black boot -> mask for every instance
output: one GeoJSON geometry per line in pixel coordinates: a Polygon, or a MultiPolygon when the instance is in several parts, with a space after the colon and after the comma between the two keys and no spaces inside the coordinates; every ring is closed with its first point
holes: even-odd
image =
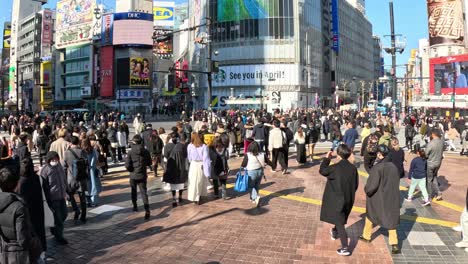
{"type": "Polygon", "coordinates": [[[462,147],[460,154],[460,156],[463,156],[464,154],[464,149],[462,147]]]}
{"type": "Polygon", "coordinates": [[[145,211],[145,215],[144,219],[147,220],[149,220],[150,216],[150,213],[149,204],[144,204],[145,211]]]}
{"type": "Polygon", "coordinates": [[[133,210],[134,212],[138,212],[138,207],[136,202],[133,202],[133,210]]]}

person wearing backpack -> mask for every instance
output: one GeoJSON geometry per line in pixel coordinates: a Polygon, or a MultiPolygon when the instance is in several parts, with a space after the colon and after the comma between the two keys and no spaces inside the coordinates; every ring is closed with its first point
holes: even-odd
{"type": "Polygon", "coordinates": [[[71,140],[71,146],[65,153],[65,159],[64,166],[67,171],[67,175],[68,193],[71,204],[75,213],[74,215],[74,219],[76,222],[79,218],[82,223],[86,223],[86,216],[87,204],[85,192],[87,191],[89,172],[87,159],[80,147],[80,143],[78,138],[72,135],[71,140]],[[75,194],[79,194],[78,195],[80,202],[81,212],[77,205],[75,198],[75,194]]]}
{"type": "Polygon", "coordinates": [[[38,260],[42,251],[41,245],[39,239],[35,237],[31,222],[29,212],[25,202],[15,191],[17,188],[20,175],[13,172],[6,168],[2,168],[0,171],[0,232],[1,243],[0,244],[0,263],[22,263],[36,263],[38,260]]]}
{"type": "Polygon", "coordinates": [[[363,140],[361,148],[361,156],[364,157],[364,166],[365,170],[369,173],[371,169],[372,168],[377,156],[378,144],[379,139],[377,134],[375,132],[363,139],[363,140]]]}
{"type": "Polygon", "coordinates": [[[466,123],[465,124],[465,128],[462,132],[461,138],[461,142],[462,148],[460,154],[461,156],[466,154],[465,153],[464,150],[466,149],[468,152],[468,122],[466,123]]]}

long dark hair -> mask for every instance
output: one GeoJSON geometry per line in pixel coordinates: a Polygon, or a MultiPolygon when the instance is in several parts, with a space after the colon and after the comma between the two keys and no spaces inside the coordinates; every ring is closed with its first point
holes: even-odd
{"type": "Polygon", "coordinates": [[[425,160],[427,159],[426,154],[424,149],[421,148],[417,150],[417,153],[420,155],[418,156],[425,160]]]}
{"type": "Polygon", "coordinates": [[[259,153],[259,146],[257,142],[255,141],[253,141],[253,142],[249,144],[248,151],[249,152],[253,154],[255,156],[257,156],[259,153]]]}

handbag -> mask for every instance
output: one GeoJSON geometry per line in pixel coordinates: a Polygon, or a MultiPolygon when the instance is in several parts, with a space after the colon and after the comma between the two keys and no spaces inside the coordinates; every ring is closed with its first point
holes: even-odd
{"type": "Polygon", "coordinates": [[[237,192],[246,192],[248,188],[249,178],[247,170],[240,168],[241,169],[237,172],[235,185],[234,190],[237,192]]]}
{"type": "Polygon", "coordinates": [[[41,186],[41,190],[43,199],[44,217],[44,225],[46,228],[49,227],[53,227],[55,226],[55,222],[53,213],[48,204],[46,198],[43,187],[43,180],[42,176],[38,176],[40,181],[41,186]]]}

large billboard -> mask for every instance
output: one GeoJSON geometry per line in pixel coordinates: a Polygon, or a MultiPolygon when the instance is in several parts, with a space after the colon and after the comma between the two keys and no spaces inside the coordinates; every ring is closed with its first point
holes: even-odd
{"type": "Polygon", "coordinates": [[[45,9],[43,12],[42,18],[42,22],[41,43],[41,57],[46,57],[51,56],[51,50],[53,31],[53,13],[51,10],[45,9]]]}
{"type": "MultiPolygon", "coordinates": [[[[260,64],[256,65],[248,65],[226,66],[222,66],[219,71],[214,77],[213,85],[219,87],[246,86],[257,86],[288,85],[292,86],[301,84],[300,77],[301,70],[299,69],[299,65],[295,64],[260,64]]],[[[313,79],[312,82],[316,82],[313,79]]]]}
{"type": "Polygon", "coordinates": [[[11,40],[11,24],[9,22],[5,22],[4,24],[3,37],[3,47],[4,49],[8,49],[10,48],[11,40]]]}
{"type": "Polygon", "coordinates": [[[441,57],[430,59],[430,94],[440,95],[443,94],[452,94],[454,90],[457,95],[463,94],[468,94],[468,55],[462,55],[458,56],[441,57]]]}
{"type": "Polygon", "coordinates": [[[338,4],[338,0],[331,0],[331,7],[332,27],[332,48],[335,52],[339,52],[339,25],[338,4]]]}
{"type": "Polygon", "coordinates": [[[100,91],[100,97],[112,97],[114,94],[113,88],[114,82],[113,83],[114,63],[114,51],[112,46],[106,46],[101,48],[101,59],[100,72],[101,76],[100,91]]]}
{"type": "Polygon", "coordinates": [[[427,0],[428,10],[429,41],[431,46],[441,44],[464,44],[464,21],[462,0],[427,0]]]}
{"type": "Polygon", "coordinates": [[[70,46],[82,44],[90,41],[92,38],[94,11],[96,5],[94,0],[62,0],[57,2],[56,17],[56,27],[55,43],[57,48],[60,49],[70,46]]]}
{"type": "Polygon", "coordinates": [[[125,13],[114,13],[113,32],[113,45],[146,45],[153,46],[153,15],[151,14],[136,12],[129,12],[125,13]]]}
{"type": "Polygon", "coordinates": [[[161,1],[155,0],[153,4],[153,10],[154,26],[159,27],[173,27],[174,25],[174,14],[175,2],[173,1],[161,1]]]}
{"type": "MultiPolygon", "coordinates": [[[[158,42],[154,40],[153,49],[153,53],[157,54],[161,57],[167,57],[172,55],[173,51],[173,38],[171,37],[167,39],[168,40],[158,42]]],[[[172,30],[162,29],[155,29],[154,31],[154,35],[156,38],[160,36],[164,36],[172,33],[172,30]]]]}
{"type": "Polygon", "coordinates": [[[133,57],[131,58],[130,59],[130,72],[129,70],[130,76],[130,86],[133,87],[150,87],[151,64],[150,60],[146,58],[137,57],[133,57]]]}
{"type": "Polygon", "coordinates": [[[218,22],[231,21],[235,21],[251,19],[263,19],[271,17],[288,17],[292,16],[293,12],[293,0],[222,0],[218,0],[217,6],[218,16],[218,22]]]}
{"type": "Polygon", "coordinates": [[[101,41],[101,45],[103,46],[112,45],[113,43],[113,39],[112,41],[113,35],[113,14],[107,14],[103,16],[102,21],[101,41]]]}

